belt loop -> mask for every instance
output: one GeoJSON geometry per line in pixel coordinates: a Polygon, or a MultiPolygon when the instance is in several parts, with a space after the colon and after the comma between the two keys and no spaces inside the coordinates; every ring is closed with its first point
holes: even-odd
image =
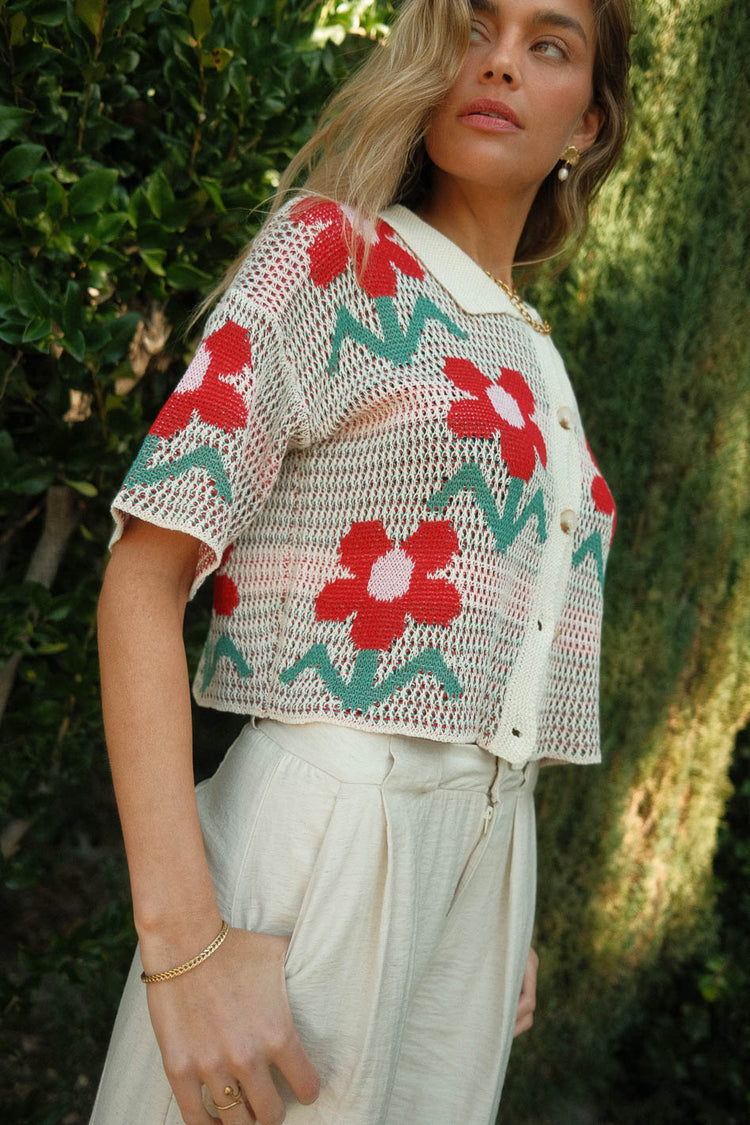
{"type": "Polygon", "coordinates": [[[523,768],[524,788],[534,789],[538,778],[539,766],[539,761],[536,759],[531,759],[525,763],[523,768]]]}
{"type": "Polygon", "coordinates": [[[495,775],[489,791],[489,799],[492,806],[498,805],[499,797],[499,793],[501,781],[505,771],[502,767],[506,766],[506,762],[496,755],[495,775]]]}

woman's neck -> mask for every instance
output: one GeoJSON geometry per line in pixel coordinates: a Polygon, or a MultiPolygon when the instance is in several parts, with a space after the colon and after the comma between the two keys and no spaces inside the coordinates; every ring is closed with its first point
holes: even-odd
{"type": "Polygon", "coordinates": [[[512,284],[512,263],[533,198],[512,197],[493,189],[485,189],[473,184],[466,185],[451,177],[445,177],[436,168],[433,189],[429,197],[414,209],[419,217],[450,239],[491,275],[507,284],[512,284]]]}

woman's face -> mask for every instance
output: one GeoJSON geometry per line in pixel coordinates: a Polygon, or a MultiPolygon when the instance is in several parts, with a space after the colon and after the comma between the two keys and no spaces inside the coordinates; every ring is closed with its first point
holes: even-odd
{"type": "Polygon", "coordinates": [[[592,0],[473,0],[471,37],[468,52],[453,87],[432,114],[425,137],[426,150],[433,163],[444,177],[527,197],[529,202],[568,144],[574,144],[582,152],[594,142],[601,120],[601,111],[592,104],[592,77],[596,46],[592,0]]]}

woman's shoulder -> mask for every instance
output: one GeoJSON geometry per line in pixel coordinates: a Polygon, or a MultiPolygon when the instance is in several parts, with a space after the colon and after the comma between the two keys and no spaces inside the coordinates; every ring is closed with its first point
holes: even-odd
{"type": "Polygon", "coordinates": [[[316,301],[327,291],[336,293],[336,304],[365,297],[394,296],[398,273],[421,279],[424,270],[383,217],[368,218],[346,204],[316,195],[305,195],[292,198],[267,220],[238,270],[233,287],[254,302],[278,309],[289,303],[316,301]]]}
{"type": "Polygon", "coordinates": [[[324,276],[338,272],[343,258],[348,257],[346,242],[346,209],[342,204],[316,196],[297,196],[285,203],[266,220],[241,263],[230,287],[234,294],[277,314],[291,300],[315,291],[324,276]]]}

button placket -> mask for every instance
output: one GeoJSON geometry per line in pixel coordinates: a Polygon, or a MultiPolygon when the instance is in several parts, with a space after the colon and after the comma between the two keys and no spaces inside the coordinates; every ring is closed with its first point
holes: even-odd
{"type": "MultiPolygon", "coordinates": [[[[524,761],[533,752],[536,742],[537,711],[552,645],[559,634],[559,618],[562,610],[573,548],[572,537],[577,524],[582,485],[579,445],[575,409],[562,405],[552,414],[548,445],[548,464],[556,466],[552,501],[557,509],[557,520],[551,524],[539,575],[527,633],[524,639],[504,698],[503,712],[490,748],[511,763],[524,761]],[[528,687],[536,683],[538,699],[528,687]]],[[[552,401],[565,401],[572,393],[562,362],[550,340],[536,341],[552,401]]]]}

